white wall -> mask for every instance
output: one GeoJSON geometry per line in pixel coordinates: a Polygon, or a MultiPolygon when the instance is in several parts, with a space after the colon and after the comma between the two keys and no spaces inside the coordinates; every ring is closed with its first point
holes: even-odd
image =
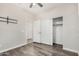
{"type": "Polygon", "coordinates": [[[19,46],[25,44],[27,44],[27,40],[29,36],[32,36],[28,34],[28,32],[32,33],[30,32],[31,30],[29,32],[30,26],[29,24],[28,26],[28,22],[30,22],[27,20],[33,20],[33,19],[32,15],[31,15],[18,7],[14,5],[10,4],[0,4],[0,16],[5,17],[9,16],[9,17],[13,19],[17,19],[18,20],[18,24],[7,24],[3,22],[0,22],[0,52],[5,51],[14,47],[19,46]]]}
{"type": "MultiPolygon", "coordinates": [[[[79,2],[78,4],[78,12],[77,23],[77,25],[78,23],[76,32],[77,34],[77,45],[79,45],[79,2]]],[[[79,52],[78,50],[78,54],[79,56],[79,52]]],[[[79,51],[79,48],[78,49],[79,51]]]]}
{"type": "Polygon", "coordinates": [[[26,26],[26,35],[27,39],[32,39],[32,30],[33,32],[32,27],[33,27],[32,22],[33,19],[30,20],[32,21],[27,21],[26,26]]]}
{"type": "Polygon", "coordinates": [[[79,46],[78,48],[79,42],[79,36],[78,31],[79,33],[78,26],[79,28],[78,23],[78,19],[77,18],[78,14],[76,13],[78,13],[77,8],[77,4],[66,4],[68,5],[64,5],[51,10],[50,12],[44,13],[39,15],[39,19],[44,20],[44,19],[48,20],[46,19],[50,20],[54,19],[52,18],[63,16],[63,45],[64,49],[72,50],[75,51],[79,51],[79,46]],[[78,34],[78,38],[77,36],[78,34]]]}

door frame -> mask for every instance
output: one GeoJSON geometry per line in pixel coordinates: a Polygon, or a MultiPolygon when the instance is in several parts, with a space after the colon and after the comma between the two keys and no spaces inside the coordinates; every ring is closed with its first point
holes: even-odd
{"type": "MultiPolygon", "coordinates": [[[[54,44],[54,25],[54,21],[56,21],[56,19],[62,18],[58,21],[62,21],[62,24],[61,24],[63,28],[63,16],[59,16],[61,17],[57,17],[53,18],[52,22],[53,22],[52,24],[53,28],[52,26],[53,30],[53,43],[51,44],[54,44]]],[[[62,34],[63,35],[63,30],[62,29],[62,34]]],[[[63,39],[63,37],[64,36],[62,36],[62,41],[63,39]]],[[[62,45],[63,47],[63,42],[62,45]]]]}

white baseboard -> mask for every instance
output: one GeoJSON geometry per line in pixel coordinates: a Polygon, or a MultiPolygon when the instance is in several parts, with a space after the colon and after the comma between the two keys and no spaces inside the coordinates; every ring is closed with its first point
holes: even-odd
{"type": "Polygon", "coordinates": [[[63,50],[72,51],[70,52],[78,53],[79,56],[79,52],[68,48],[63,48],[63,50]]]}
{"type": "Polygon", "coordinates": [[[0,53],[4,52],[17,48],[25,45],[29,43],[25,43],[23,44],[17,45],[17,46],[6,49],[5,49],[1,51],[0,52],[0,53]]]}

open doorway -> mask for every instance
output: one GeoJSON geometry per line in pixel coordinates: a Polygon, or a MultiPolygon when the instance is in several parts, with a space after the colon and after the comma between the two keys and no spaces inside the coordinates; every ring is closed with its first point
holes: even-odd
{"type": "Polygon", "coordinates": [[[63,17],[56,17],[58,18],[53,18],[53,46],[54,46],[58,47],[63,48],[63,42],[62,44],[63,37],[62,39],[63,35],[62,37],[63,33],[63,17]]]}

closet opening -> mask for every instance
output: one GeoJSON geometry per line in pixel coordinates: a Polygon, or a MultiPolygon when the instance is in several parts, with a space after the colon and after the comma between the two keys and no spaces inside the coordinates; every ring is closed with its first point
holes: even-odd
{"type": "Polygon", "coordinates": [[[55,17],[57,18],[53,18],[53,46],[56,47],[63,48],[63,17],[55,17]]]}

